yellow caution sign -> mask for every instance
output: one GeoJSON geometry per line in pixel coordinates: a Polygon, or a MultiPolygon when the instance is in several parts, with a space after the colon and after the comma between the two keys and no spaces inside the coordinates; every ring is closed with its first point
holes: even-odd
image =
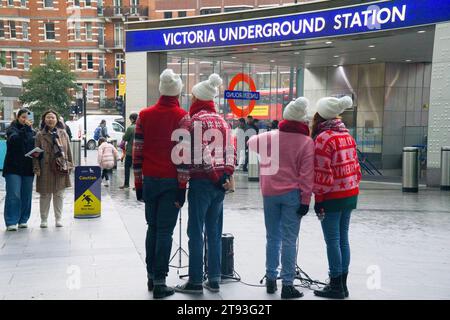
{"type": "Polygon", "coordinates": [[[126,76],[124,74],[120,74],[118,77],[119,82],[118,87],[119,96],[125,96],[126,92],[126,76]]]}
{"type": "Polygon", "coordinates": [[[101,169],[97,166],[78,166],[75,170],[75,180],[74,213],[74,218],[93,218],[100,217],[101,213],[101,169]]]}

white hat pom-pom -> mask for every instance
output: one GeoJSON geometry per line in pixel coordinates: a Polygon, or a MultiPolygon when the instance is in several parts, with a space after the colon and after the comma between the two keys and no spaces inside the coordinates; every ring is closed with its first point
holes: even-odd
{"type": "Polygon", "coordinates": [[[344,110],[353,106],[353,100],[349,96],[345,96],[339,99],[339,104],[341,108],[341,110],[344,110]]]}
{"type": "Polygon", "coordinates": [[[220,87],[223,83],[223,81],[219,75],[215,73],[212,73],[209,78],[209,82],[211,85],[212,86],[216,88],[220,87]]]}

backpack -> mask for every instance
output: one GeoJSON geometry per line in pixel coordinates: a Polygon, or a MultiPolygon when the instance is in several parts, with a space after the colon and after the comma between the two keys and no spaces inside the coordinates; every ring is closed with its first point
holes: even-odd
{"type": "Polygon", "coordinates": [[[102,128],[101,127],[97,127],[94,132],[94,140],[97,141],[98,141],[101,135],[102,128]]]}

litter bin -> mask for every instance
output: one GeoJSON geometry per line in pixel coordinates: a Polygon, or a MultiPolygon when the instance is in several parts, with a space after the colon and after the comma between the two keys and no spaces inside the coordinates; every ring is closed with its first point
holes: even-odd
{"type": "Polygon", "coordinates": [[[249,149],[249,154],[248,173],[248,181],[259,181],[259,167],[257,153],[250,150],[249,149]]]}
{"type": "Polygon", "coordinates": [[[441,190],[450,190],[450,147],[446,146],[448,147],[442,147],[441,150],[441,190]]]}
{"type": "Polygon", "coordinates": [[[73,163],[75,167],[81,165],[81,140],[79,139],[72,139],[71,142],[71,147],[72,153],[73,163]]]}
{"type": "Polygon", "coordinates": [[[418,193],[419,177],[419,148],[415,147],[404,147],[403,150],[403,162],[402,171],[403,169],[402,178],[402,192],[411,192],[418,193]]]}

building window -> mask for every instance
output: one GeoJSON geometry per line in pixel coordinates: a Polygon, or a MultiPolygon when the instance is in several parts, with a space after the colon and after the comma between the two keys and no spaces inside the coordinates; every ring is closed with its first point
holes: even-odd
{"type": "Polygon", "coordinates": [[[44,7],[47,8],[53,8],[54,6],[53,0],[44,0],[44,7]]]}
{"type": "Polygon", "coordinates": [[[16,26],[15,21],[9,21],[10,34],[10,38],[16,38],[16,26]]]}
{"type": "Polygon", "coordinates": [[[87,99],[89,102],[93,102],[94,98],[94,85],[92,84],[87,84],[87,99]]]}
{"type": "Polygon", "coordinates": [[[85,23],[86,33],[86,40],[92,40],[92,24],[91,22],[87,22],[85,23]]]}
{"type": "Polygon", "coordinates": [[[116,53],[115,58],[115,75],[116,77],[121,74],[124,74],[125,72],[125,61],[124,54],[122,53],[116,53]]]}
{"type": "Polygon", "coordinates": [[[102,24],[98,24],[98,43],[100,46],[104,46],[104,25],[102,24]]]}
{"type": "Polygon", "coordinates": [[[30,68],[30,54],[28,53],[24,53],[23,60],[24,58],[24,70],[28,71],[30,68]]]}
{"type": "Polygon", "coordinates": [[[99,57],[99,73],[100,75],[104,75],[105,73],[105,59],[104,54],[100,54],[99,57]]]}
{"type": "Polygon", "coordinates": [[[221,9],[219,8],[211,8],[207,9],[204,9],[200,10],[200,15],[205,15],[221,13],[221,9]]]}
{"type": "Polygon", "coordinates": [[[93,65],[93,54],[87,54],[87,69],[89,70],[93,70],[94,66],[93,65]]]}
{"type": "Polygon", "coordinates": [[[98,15],[103,16],[103,0],[98,0],[97,3],[97,11],[98,15]]]}
{"type": "Polygon", "coordinates": [[[85,0],[85,6],[87,7],[91,7],[91,0],[85,0]]]}
{"type": "Polygon", "coordinates": [[[5,64],[2,64],[0,61],[0,69],[4,69],[6,66],[6,53],[5,51],[1,51],[0,54],[1,61],[4,61],[5,64]]]}
{"type": "Polygon", "coordinates": [[[100,101],[105,100],[106,98],[106,89],[105,84],[99,84],[99,93],[100,101]]]}
{"type": "Polygon", "coordinates": [[[116,23],[115,26],[114,32],[114,36],[115,46],[117,47],[121,47],[123,44],[123,25],[119,23],[116,23]]]}
{"type": "Polygon", "coordinates": [[[56,60],[56,57],[55,52],[49,51],[47,52],[46,52],[44,57],[45,61],[51,62],[56,60]]]}
{"type": "Polygon", "coordinates": [[[74,5],[75,7],[79,7],[80,5],[80,0],[74,0],[74,5]]]}
{"type": "Polygon", "coordinates": [[[25,7],[26,9],[27,5],[27,0],[21,0],[21,7],[25,7]]]}
{"type": "Polygon", "coordinates": [[[17,67],[17,52],[11,52],[11,67],[12,69],[16,69],[17,67]]]}
{"type": "Polygon", "coordinates": [[[74,26],[75,32],[75,40],[81,40],[81,26],[80,22],[75,22],[74,26]]]}
{"type": "Polygon", "coordinates": [[[164,12],[164,19],[171,19],[173,16],[172,12],[164,12]]]}
{"type": "Polygon", "coordinates": [[[80,53],[75,53],[75,69],[78,70],[82,70],[82,54],[80,53]]]}
{"type": "Polygon", "coordinates": [[[29,25],[28,22],[23,22],[22,25],[22,30],[23,38],[24,40],[28,40],[29,36],[28,29],[29,25]]]}
{"type": "Polygon", "coordinates": [[[45,23],[45,30],[46,40],[55,40],[55,24],[53,23],[45,23]]]}
{"type": "Polygon", "coordinates": [[[178,17],[186,17],[187,16],[187,12],[185,11],[178,11],[178,17]]]}
{"type": "Polygon", "coordinates": [[[8,0],[8,6],[14,6],[14,0],[8,0]]]}
{"type": "Polygon", "coordinates": [[[131,12],[129,13],[136,15],[138,14],[139,2],[139,0],[131,0],[130,2],[131,8],[131,12]]]}
{"type": "Polygon", "coordinates": [[[121,7],[122,5],[122,0],[114,0],[114,14],[117,15],[121,15],[122,13],[121,7]]]}
{"type": "Polygon", "coordinates": [[[4,24],[3,20],[0,20],[0,38],[4,38],[5,37],[4,24]]]}

